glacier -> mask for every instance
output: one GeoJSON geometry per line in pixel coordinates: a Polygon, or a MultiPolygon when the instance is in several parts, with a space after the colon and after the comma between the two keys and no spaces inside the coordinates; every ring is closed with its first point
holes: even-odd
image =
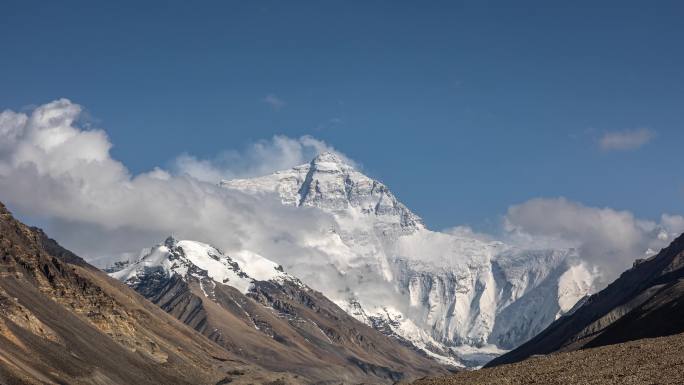
{"type": "Polygon", "coordinates": [[[327,151],[318,155],[309,163],[261,177],[220,181],[221,186],[251,194],[276,195],[284,205],[320,210],[332,216],[334,225],[307,239],[308,246],[321,252],[327,260],[314,266],[303,261],[279,260],[277,253],[266,257],[285,266],[288,272],[325,295],[354,317],[386,334],[414,346],[440,362],[460,367],[479,367],[494,357],[522,344],[572,308],[574,304],[593,291],[595,275],[573,249],[526,248],[461,232],[439,232],[428,229],[421,218],[400,202],[384,184],[363,174],[337,154],[327,151]]]}

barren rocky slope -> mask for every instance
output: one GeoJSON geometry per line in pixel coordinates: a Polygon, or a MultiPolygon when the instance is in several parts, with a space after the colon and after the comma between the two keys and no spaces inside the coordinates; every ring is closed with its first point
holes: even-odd
{"type": "Polygon", "coordinates": [[[172,384],[263,383],[280,380],[284,383],[300,382],[292,375],[271,373],[241,360],[178,321],[124,285],[108,277],[50,239],[40,229],[30,228],[19,222],[0,203],[0,384],[172,384]]]}
{"type": "Polygon", "coordinates": [[[672,336],[647,339],[577,351],[534,357],[521,362],[473,371],[464,371],[450,377],[420,379],[413,385],[555,385],[579,384],[592,385],[640,385],[644,384],[675,385],[683,384],[684,374],[684,333],[672,336]]]}

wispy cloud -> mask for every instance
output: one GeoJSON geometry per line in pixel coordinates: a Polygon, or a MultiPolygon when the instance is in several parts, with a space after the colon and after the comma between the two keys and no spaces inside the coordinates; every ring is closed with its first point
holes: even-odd
{"type": "Polygon", "coordinates": [[[316,131],[331,129],[341,124],[342,123],[342,119],[335,117],[334,117],[330,119],[317,125],[315,128],[316,131]]]}
{"type": "Polygon", "coordinates": [[[269,94],[264,97],[263,102],[267,103],[273,110],[277,111],[281,109],[286,105],[285,101],[278,97],[274,94],[269,94]]]}
{"type": "Polygon", "coordinates": [[[640,129],[617,131],[607,132],[599,139],[600,148],[606,151],[623,151],[637,149],[647,144],[655,137],[655,133],[653,130],[645,128],[640,128],[640,129]]]}
{"type": "Polygon", "coordinates": [[[260,140],[251,144],[243,150],[226,150],[211,158],[200,158],[187,154],[182,154],[174,160],[172,170],[179,175],[188,175],[202,181],[213,183],[226,179],[243,178],[266,175],[276,171],[286,169],[309,162],[315,156],[323,152],[333,152],[350,164],[357,165],[355,162],[325,142],[308,135],[297,138],[293,138],[281,135],[277,135],[268,140],[260,140]]]}

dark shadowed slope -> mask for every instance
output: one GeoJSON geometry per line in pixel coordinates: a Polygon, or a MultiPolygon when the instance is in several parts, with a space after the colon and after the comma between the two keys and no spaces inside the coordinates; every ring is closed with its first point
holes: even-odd
{"type": "Polygon", "coordinates": [[[4,206],[0,203],[0,384],[215,384],[221,381],[264,383],[280,378],[291,379],[289,375],[277,375],[245,363],[167,314],[124,285],[108,277],[50,239],[40,230],[28,227],[14,219],[4,206]]]}
{"type": "Polygon", "coordinates": [[[678,238],[669,246],[656,255],[646,260],[637,261],[633,268],[625,272],[615,281],[602,291],[592,296],[573,313],[557,320],[541,333],[515,350],[493,360],[486,366],[492,366],[519,361],[533,355],[550,353],[558,351],[569,351],[612,344],[649,337],[664,336],[684,332],[684,235],[678,238]]]}
{"type": "Polygon", "coordinates": [[[567,385],[572,384],[595,385],[642,385],[647,384],[670,385],[682,385],[684,377],[684,333],[672,336],[638,340],[625,343],[531,358],[521,362],[473,371],[465,371],[449,377],[431,378],[418,381],[414,385],[567,385]]]}

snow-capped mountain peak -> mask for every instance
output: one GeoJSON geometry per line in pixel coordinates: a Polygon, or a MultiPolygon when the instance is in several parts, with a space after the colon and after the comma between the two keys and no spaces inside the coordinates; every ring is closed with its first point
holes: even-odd
{"type": "Polygon", "coordinates": [[[134,283],[147,275],[154,274],[161,274],[167,277],[176,275],[184,279],[210,280],[217,284],[232,286],[243,293],[247,293],[255,281],[297,280],[283,271],[281,266],[255,253],[248,251],[240,251],[229,256],[212,246],[201,242],[186,240],[176,240],[173,236],[169,236],[165,241],[150,249],[143,250],[139,259],[122,270],[109,274],[114,278],[129,283],[134,283]]]}
{"type": "Polygon", "coordinates": [[[576,301],[592,291],[594,275],[572,250],[558,249],[534,250],[522,249],[500,241],[479,239],[475,236],[429,231],[421,219],[397,199],[386,185],[365,175],[336,153],[321,153],[309,163],[258,178],[221,181],[222,186],[252,194],[276,193],[284,205],[317,208],[331,216],[335,225],[332,233],[315,235],[320,242],[309,241],[309,246],[323,244],[315,250],[328,256],[326,270],[312,272],[310,264],[294,262],[276,254],[268,257],[287,265],[289,270],[334,301],[351,315],[385,333],[411,344],[443,362],[459,362],[467,366],[478,366],[505,350],[513,348],[535,335],[558,317],[570,310],[576,301]],[[326,236],[338,238],[326,241],[326,236]]]}
{"type": "Polygon", "coordinates": [[[323,152],[318,155],[311,160],[310,164],[312,169],[315,169],[322,172],[329,171],[337,171],[345,169],[349,170],[353,170],[355,168],[349,162],[345,160],[339,155],[333,152],[323,152]]]}
{"type": "Polygon", "coordinates": [[[276,192],[285,205],[316,207],[335,214],[340,217],[355,218],[372,216],[386,227],[394,227],[396,231],[409,233],[424,227],[423,220],[400,202],[384,184],[363,174],[339,155],[332,152],[324,152],[315,157],[310,163],[297,166],[289,170],[279,171],[267,176],[247,179],[223,180],[220,184],[225,187],[253,193],[276,192]]]}

